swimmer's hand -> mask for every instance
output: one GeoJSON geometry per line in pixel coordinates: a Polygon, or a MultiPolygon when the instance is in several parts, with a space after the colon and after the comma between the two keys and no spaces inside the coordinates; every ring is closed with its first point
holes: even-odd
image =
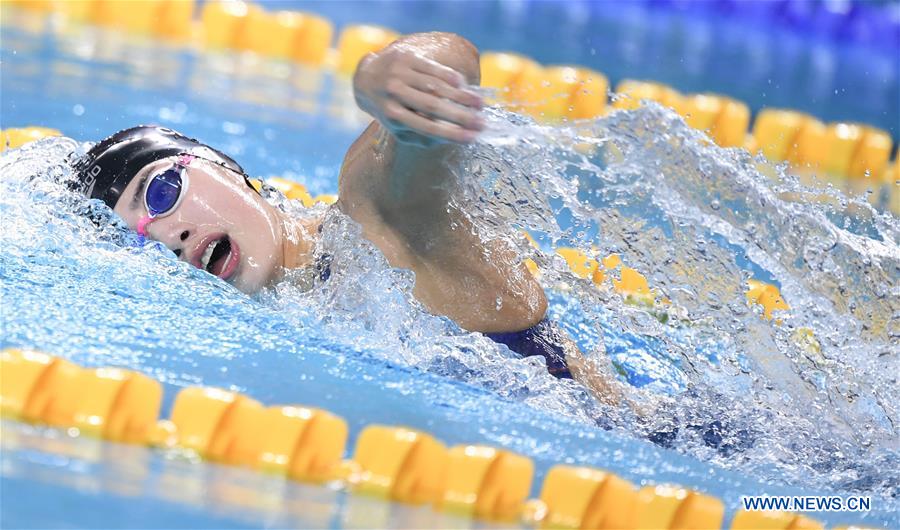
{"type": "Polygon", "coordinates": [[[483,104],[482,97],[467,89],[466,79],[463,74],[430,58],[412,46],[394,44],[377,53],[369,54],[360,62],[353,79],[355,97],[360,108],[374,117],[401,142],[427,146],[444,141],[470,143],[485,126],[478,112],[483,104]]]}

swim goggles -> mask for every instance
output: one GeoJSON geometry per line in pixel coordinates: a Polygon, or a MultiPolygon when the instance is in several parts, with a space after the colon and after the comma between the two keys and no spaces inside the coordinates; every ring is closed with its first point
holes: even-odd
{"type": "Polygon", "coordinates": [[[172,166],[156,174],[149,178],[144,188],[143,202],[148,215],[139,220],[137,227],[138,234],[144,238],[147,234],[147,226],[155,220],[173,213],[185,196],[189,182],[187,168],[195,157],[188,154],[181,154],[172,166]]]}
{"type": "Polygon", "coordinates": [[[143,201],[148,215],[139,220],[137,227],[138,234],[144,239],[147,235],[147,226],[155,220],[173,213],[180,204],[186,194],[189,183],[187,168],[195,159],[200,159],[225,169],[243,178],[244,182],[257,193],[260,193],[253,185],[249,176],[245,173],[236,171],[226,165],[194,154],[183,153],[178,156],[173,165],[149,178],[144,188],[143,201]]]}
{"type": "Polygon", "coordinates": [[[189,181],[186,169],[195,157],[191,155],[183,154],[174,162],[173,166],[151,177],[145,187],[143,201],[147,211],[151,217],[163,217],[172,213],[181,202],[188,188],[189,181]]]}

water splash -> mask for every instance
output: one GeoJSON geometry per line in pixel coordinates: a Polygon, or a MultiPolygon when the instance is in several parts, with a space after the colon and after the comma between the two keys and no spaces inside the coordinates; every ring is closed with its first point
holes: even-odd
{"type": "MultiPolygon", "coordinates": [[[[361,237],[358,225],[335,212],[305,210],[270,191],[270,201],[293,214],[326,216],[319,252],[333,256],[331,280],[313,287],[297,273],[251,301],[212,277],[178,261],[159,245],[138,246],[136,238],[101,204],[72,196],[57,182],[68,177],[67,154],[82,147],[67,139],[49,139],[6,154],[0,160],[4,253],[26,253],[31,267],[69,267],[93,272],[89,287],[70,285],[70,289],[112,288],[120,282],[138,282],[128,294],[150,314],[165,314],[177,298],[178,283],[188,282],[197,300],[215,300],[215,311],[175,316],[184,327],[201,317],[226,324],[229,307],[281,315],[305,341],[323,341],[440,374],[546,410],[655,442],[771,480],[859,491],[896,499],[898,479],[896,380],[900,321],[900,227],[895,219],[876,213],[866,203],[830,190],[809,190],[791,177],[739,150],[719,149],[666,109],[652,105],[589,122],[544,127],[500,109],[487,109],[489,131],[454,162],[459,189],[452,207],[474,213],[480,236],[516,248],[515,259],[534,259],[551,298],[551,312],[607,378],[617,370],[628,399],[618,407],[603,404],[577,383],[552,379],[538,360],[521,358],[478,334],[467,333],[448,320],[428,314],[412,296],[413,275],[390,267],[378,251],[361,237]],[[670,304],[652,309],[628,303],[608,285],[575,278],[553,248],[572,245],[591,255],[619,254],[625,264],[641,272],[670,304]],[[779,285],[792,309],[771,323],[745,301],[746,281],[753,276],[779,285]],[[536,249],[520,234],[526,228],[540,243],[536,249]]],[[[154,323],[122,317],[119,326],[132,331],[138,347],[155,348],[137,329],[154,323]]],[[[173,359],[174,367],[160,378],[189,378],[191,359],[173,359]]],[[[232,348],[206,336],[209,347],[232,348]]]]}
{"type": "Polygon", "coordinates": [[[666,433],[674,447],[731,465],[750,466],[771,477],[770,463],[797,479],[808,473],[848,489],[872,489],[896,497],[898,335],[900,306],[900,225],[895,218],[875,212],[864,200],[846,197],[835,191],[805,189],[793,177],[742,150],[717,148],[703,133],[689,128],[673,113],[652,103],[636,112],[618,112],[598,121],[553,127],[527,126],[528,119],[492,110],[492,130],[484,144],[471,149],[459,172],[464,206],[486,220],[486,238],[493,239],[525,227],[542,243],[540,251],[529,247],[522,238],[508,240],[544,268],[545,284],[562,286],[570,299],[578,299],[583,327],[602,328],[608,355],[630,365],[630,381],[660,379],[648,366],[676,367],[674,399],[663,400],[647,423],[633,428],[650,436],[666,433]],[[663,324],[646,310],[628,306],[608,288],[573,278],[550,251],[560,244],[577,247],[589,255],[619,254],[628,266],[641,271],[682,316],[663,324]],[[793,308],[774,324],[763,319],[744,299],[747,281],[753,275],[778,284],[793,308]],[[646,338],[637,348],[628,343],[630,336],[646,338]],[[513,134],[503,138],[502,128],[509,127],[513,134]]]}
{"type": "MultiPolygon", "coordinates": [[[[543,269],[542,282],[553,291],[551,311],[602,370],[610,358],[628,381],[647,390],[630,390],[627,405],[612,411],[578,391],[510,358],[505,349],[424,312],[411,296],[413,279],[408,272],[391,269],[377,251],[360,238],[358,227],[337,215],[329,219],[321,250],[337,257],[337,278],[300,304],[337,332],[347,332],[391,358],[467,381],[547,409],[629,432],[727,466],[739,466],[774,479],[823,480],[842,488],[896,495],[896,429],[896,321],[900,307],[893,278],[898,278],[900,230],[896,221],[834,191],[808,190],[783,171],[738,150],[721,150],[662,107],[650,106],[592,122],[549,127],[498,109],[488,109],[488,131],[453,164],[459,188],[453,207],[470,213],[484,241],[503,241],[517,250],[515,260],[532,259],[543,269]],[[608,287],[575,278],[552,249],[564,243],[590,254],[618,253],[630,267],[640,270],[671,304],[664,324],[658,313],[628,304],[608,287]],[[774,325],[745,301],[746,280],[758,275],[779,285],[793,308],[774,325]],[[540,240],[542,249],[534,249],[520,233],[524,228],[540,240]]],[[[283,311],[302,298],[285,283],[274,296],[283,311]]]]}

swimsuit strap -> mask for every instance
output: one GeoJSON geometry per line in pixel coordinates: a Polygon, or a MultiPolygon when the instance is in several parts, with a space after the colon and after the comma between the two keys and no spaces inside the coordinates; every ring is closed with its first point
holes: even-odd
{"type": "Polygon", "coordinates": [[[484,333],[487,337],[496,342],[504,344],[511,350],[524,357],[529,357],[539,355],[545,358],[549,372],[557,378],[572,378],[566,362],[565,350],[563,346],[563,336],[556,323],[552,322],[545,318],[535,325],[525,330],[511,332],[493,333],[484,333]]]}
{"type": "Polygon", "coordinates": [[[333,256],[327,253],[323,253],[317,257],[314,265],[313,266],[319,280],[323,282],[328,280],[331,276],[331,267],[333,260],[333,256]]]}

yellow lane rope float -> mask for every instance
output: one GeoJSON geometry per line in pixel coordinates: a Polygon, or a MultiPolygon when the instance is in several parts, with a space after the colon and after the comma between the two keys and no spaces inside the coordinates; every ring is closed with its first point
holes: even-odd
{"type": "MultiPolygon", "coordinates": [[[[116,442],[180,449],[221,464],[246,467],[300,481],[315,483],[339,480],[351,491],[399,502],[430,505],[435,509],[493,521],[514,521],[556,528],[721,528],[725,514],[724,502],[710,495],[671,485],[637,487],[612,473],[598,469],[560,465],[552,466],[544,479],[538,499],[527,499],[535,471],[531,459],[500,448],[466,444],[449,447],[428,433],[405,427],[370,425],[361,430],[351,457],[343,461],[348,432],[346,420],[324,410],[294,405],[266,406],[240,393],[205,387],[186,387],[177,394],[169,419],[158,420],[163,394],[161,383],[137,372],[116,368],[83,368],[71,362],[36,351],[11,348],[0,351],[0,412],[4,418],[53,426],[116,442]]],[[[798,514],[775,512],[737,512],[731,528],[823,528],[821,524],[798,514]]]]}
{"type": "MultiPolygon", "coordinates": [[[[84,370],[66,361],[35,352],[4,350],[0,361],[5,376],[0,381],[0,408],[4,416],[67,427],[115,441],[186,447],[218,461],[280,472],[293,479],[314,481],[343,476],[357,490],[388,492],[389,499],[432,502],[437,506],[487,518],[505,518],[517,513],[558,526],[582,528],[614,522],[627,529],[659,524],[641,518],[662,516],[668,528],[719,527],[724,513],[719,500],[698,493],[661,486],[637,490],[615,476],[596,470],[557,466],[547,475],[540,499],[525,502],[521,486],[533,467],[528,459],[497,449],[469,445],[447,449],[427,434],[401,428],[372,426],[362,433],[353,460],[338,462],[346,435],[346,422],[324,411],[300,407],[265,407],[245,396],[214,389],[186,389],[178,396],[171,420],[155,421],[162,393],[158,383],[140,374],[118,369],[84,370]],[[387,449],[396,453],[393,467],[366,456],[387,449]],[[444,469],[443,479],[420,482],[427,470],[444,469]],[[254,431],[279,432],[271,442],[245,434],[254,431]],[[568,494],[582,487],[594,492],[582,497],[568,494]],[[218,414],[219,421],[212,427],[207,415],[218,414]],[[641,506],[660,508],[651,512],[636,509],[641,506]],[[621,503],[603,499],[638,499],[621,503]],[[311,444],[300,449],[300,438],[311,444]]],[[[173,42],[200,43],[207,48],[245,51],[272,58],[333,67],[343,74],[351,74],[362,57],[384,47],[399,35],[389,29],[372,26],[345,27],[334,50],[330,49],[334,30],[331,22],[314,14],[285,11],[271,13],[248,1],[206,1],[199,22],[194,21],[195,3],[191,0],[143,0],[126,4],[115,0],[13,0],[3,3],[42,13],[54,12],[69,19],[163,37],[173,42]]],[[[873,179],[890,185],[890,209],[900,215],[900,193],[896,191],[900,170],[896,161],[889,165],[891,138],[885,131],[859,124],[835,123],[827,126],[802,113],[772,109],[761,110],[748,136],[749,112],[744,103],[714,94],[683,95],[659,83],[625,80],[617,85],[614,109],[636,108],[642,99],[654,100],[679,112],[691,126],[706,131],[721,147],[744,146],[774,161],[787,161],[796,167],[817,167],[838,178],[873,179]]],[[[608,81],[603,74],[577,66],[544,66],[517,54],[486,52],[481,57],[482,85],[499,89],[502,98],[544,121],[601,117],[607,110],[608,81]]],[[[611,280],[616,291],[637,302],[653,305],[658,294],[651,290],[645,277],[612,255],[598,261],[575,249],[557,249],[575,275],[601,284],[607,271],[621,266],[619,278],[611,280]]],[[[821,528],[821,524],[799,515],[768,512],[771,516],[740,512],[731,528],[821,528]]],[[[762,305],[767,319],[776,311],[789,309],[776,287],[751,280],[747,301],[762,305]]],[[[60,135],[55,129],[30,127],[0,131],[0,150],[17,147],[42,137],[60,135]]],[[[312,197],[300,183],[273,177],[265,182],[306,205],[337,200],[332,194],[312,197]]],[[[531,259],[525,262],[534,274],[541,272],[531,259]]],[[[808,333],[805,339],[815,348],[815,338],[808,333]]]]}
{"type": "MultiPolygon", "coordinates": [[[[784,109],[762,109],[757,115],[749,134],[750,112],[745,103],[717,94],[682,94],[670,86],[650,81],[623,80],[617,85],[612,104],[607,106],[608,79],[601,73],[578,65],[542,65],[527,57],[511,52],[486,52],[481,55],[482,86],[498,89],[501,98],[514,110],[530,114],[541,121],[555,122],[564,119],[587,119],[602,116],[610,109],[636,109],[642,100],[653,100],[678,112],[691,127],[707,132],[713,141],[722,147],[744,147],[775,162],[789,162],[795,172],[814,172],[820,179],[859,193],[871,187],[880,192],[871,195],[869,200],[900,216],[900,187],[897,183],[897,163],[889,164],[892,140],[886,131],[863,124],[844,122],[825,124],[806,114],[784,109]]],[[[237,0],[203,2],[198,21],[193,18],[197,8],[194,0],[137,0],[129,3],[116,0],[8,0],[3,6],[19,7],[37,14],[54,14],[72,22],[93,24],[208,50],[230,50],[255,54],[261,57],[335,69],[340,75],[351,75],[364,55],[380,50],[400,35],[387,28],[368,25],[349,25],[342,30],[332,50],[335,31],[332,22],[312,13],[282,10],[271,12],[252,2],[237,0]]]]}

